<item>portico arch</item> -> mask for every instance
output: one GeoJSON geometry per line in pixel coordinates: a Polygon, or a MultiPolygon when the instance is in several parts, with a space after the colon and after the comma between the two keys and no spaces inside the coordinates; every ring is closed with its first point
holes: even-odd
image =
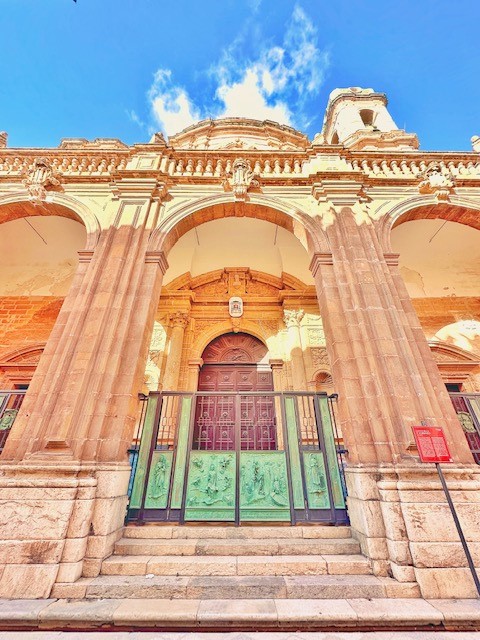
{"type": "Polygon", "coordinates": [[[391,233],[394,228],[405,222],[424,219],[441,219],[466,225],[475,229],[480,229],[480,203],[468,198],[452,195],[448,202],[439,202],[434,195],[419,195],[404,200],[385,213],[378,229],[378,235],[382,246],[385,253],[392,253],[391,233]]]}
{"type": "Polygon", "coordinates": [[[328,250],[327,240],[323,232],[306,213],[277,198],[268,197],[261,194],[251,194],[248,202],[233,202],[230,194],[219,194],[180,205],[172,210],[152,234],[149,245],[149,251],[163,251],[167,256],[175,243],[188,231],[203,223],[227,217],[249,217],[267,221],[284,228],[292,233],[299,240],[311,256],[315,252],[328,250]]]}
{"type": "Polygon", "coordinates": [[[46,201],[34,204],[25,192],[14,192],[0,197],[0,224],[6,222],[20,218],[32,216],[56,216],[68,218],[81,223],[85,226],[87,234],[87,240],[84,250],[91,251],[95,248],[101,231],[100,224],[94,213],[83,203],[71,196],[61,193],[50,193],[46,201]]]}

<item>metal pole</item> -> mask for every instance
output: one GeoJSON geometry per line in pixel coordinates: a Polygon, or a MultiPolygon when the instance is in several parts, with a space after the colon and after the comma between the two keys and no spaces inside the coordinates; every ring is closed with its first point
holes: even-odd
{"type": "Polygon", "coordinates": [[[441,468],[439,463],[435,463],[440,480],[457,529],[462,545],[477,591],[480,597],[480,581],[471,555],[459,520],[454,506],[441,468]]]}

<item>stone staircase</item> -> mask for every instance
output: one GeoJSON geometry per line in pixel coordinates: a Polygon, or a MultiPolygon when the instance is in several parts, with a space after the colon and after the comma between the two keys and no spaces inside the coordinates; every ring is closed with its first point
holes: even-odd
{"type": "Polygon", "coordinates": [[[56,585],[53,597],[82,597],[90,599],[135,599],[234,600],[294,599],[411,598],[419,596],[418,585],[372,575],[369,561],[361,555],[358,542],[352,538],[349,527],[309,526],[195,526],[148,525],[143,527],[129,526],[125,528],[123,537],[116,544],[115,553],[103,562],[100,576],[93,579],[82,579],[75,584],[76,590],[84,583],[82,596],[68,594],[67,585],[56,585]]]}

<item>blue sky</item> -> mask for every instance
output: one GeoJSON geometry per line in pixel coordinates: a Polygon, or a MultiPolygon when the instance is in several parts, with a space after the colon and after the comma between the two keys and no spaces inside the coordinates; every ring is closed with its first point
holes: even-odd
{"type": "Polygon", "coordinates": [[[337,87],[363,86],[387,93],[389,108],[398,126],[418,134],[422,149],[471,150],[470,137],[480,133],[480,2],[476,0],[334,0],[195,0],[29,0],[0,0],[2,52],[0,63],[0,129],[9,132],[9,146],[57,146],[63,137],[117,137],[129,144],[148,140],[154,130],[172,135],[197,119],[227,115],[253,116],[283,121],[313,136],[320,129],[329,93],[337,87]]]}

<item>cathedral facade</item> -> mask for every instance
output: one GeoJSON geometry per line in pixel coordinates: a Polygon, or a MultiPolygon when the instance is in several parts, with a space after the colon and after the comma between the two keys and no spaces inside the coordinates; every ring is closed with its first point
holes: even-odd
{"type": "Polygon", "coordinates": [[[168,139],[156,133],[149,142],[129,146],[116,139],[63,139],[57,148],[27,149],[0,148],[0,446],[0,554],[0,598],[89,597],[89,586],[103,574],[124,531],[190,531],[196,525],[256,531],[258,524],[313,531],[348,529],[370,573],[403,597],[475,597],[476,592],[434,465],[420,462],[412,426],[442,426],[452,460],[443,469],[475,560],[480,559],[480,242],[480,159],[477,139],[472,152],[421,152],[417,137],[398,128],[388,111],[386,96],[370,89],[350,88],[332,92],[321,132],[312,140],[289,126],[240,118],[201,121],[168,139]]]}

